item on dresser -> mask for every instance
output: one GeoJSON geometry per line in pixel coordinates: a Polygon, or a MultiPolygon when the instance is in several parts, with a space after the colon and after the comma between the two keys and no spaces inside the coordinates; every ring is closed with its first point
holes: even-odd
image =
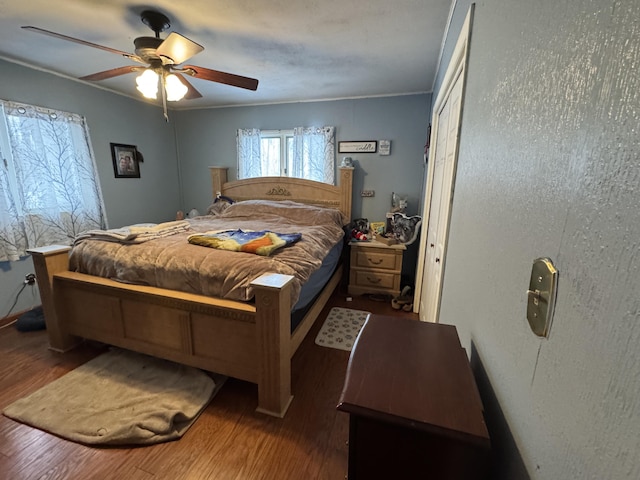
{"type": "Polygon", "coordinates": [[[387,234],[384,234],[376,236],[377,241],[386,245],[393,245],[398,244],[398,241],[392,236],[387,236],[387,234]]]}
{"type": "Polygon", "coordinates": [[[384,234],[385,230],[386,223],[384,222],[370,222],[369,228],[372,234],[374,234],[376,237],[380,235],[384,234]]]}
{"type": "Polygon", "coordinates": [[[391,213],[404,213],[408,206],[408,196],[406,195],[396,193],[392,191],[391,213]]]}
{"type": "Polygon", "coordinates": [[[393,213],[388,214],[390,219],[390,232],[398,242],[406,245],[410,245],[416,240],[422,220],[422,219],[419,215],[412,216],[408,216],[403,213],[393,213]]]}

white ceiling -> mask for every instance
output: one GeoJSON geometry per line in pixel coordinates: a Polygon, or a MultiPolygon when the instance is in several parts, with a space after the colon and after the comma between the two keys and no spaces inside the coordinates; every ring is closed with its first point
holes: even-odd
{"type": "MultiPolygon", "coordinates": [[[[177,102],[172,108],[195,108],[217,106],[260,104],[365,97],[431,92],[452,0],[155,0],[154,4],[140,4],[127,0],[0,0],[0,57],[74,78],[135,63],[116,54],[25,30],[21,26],[30,25],[127,52],[134,52],[133,38],[155,35],[140,19],[140,12],[149,9],[158,10],[170,18],[171,26],[161,37],[175,31],[204,46],[204,50],[186,63],[258,79],[260,83],[256,92],[194,78],[189,80],[204,98],[177,102]]],[[[139,94],[135,89],[135,73],[95,83],[100,87],[138,98],[139,94]]]]}

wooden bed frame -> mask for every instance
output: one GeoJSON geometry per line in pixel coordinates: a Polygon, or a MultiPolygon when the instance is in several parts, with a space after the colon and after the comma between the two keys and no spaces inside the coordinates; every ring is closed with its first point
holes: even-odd
{"type": "MultiPolygon", "coordinates": [[[[73,348],[84,338],[94,340],[252,382],[258,385],[258,412],[280,417],[284,416],[291,401],[291,359],[341,279],[342,267],[337,270],[293,333],[290,324],[290,283],[293,277],[279,274],[264,275],[251,282],[255,292],[255,304],[227,300],[152,287],[125,284],[107,279],[69,271],[68,246],[50,246],[30,250],[38,282],[51,349],[63,352],[73,348]]],[[[213,195],[220,193],[237,201],[251,199],[289,200],[340,209],[348,222],[351,216],[353,168],[340,168],[339,186],[286,177],[265,177],[228,182],[226,167],[210,167],[213,195]]]]}

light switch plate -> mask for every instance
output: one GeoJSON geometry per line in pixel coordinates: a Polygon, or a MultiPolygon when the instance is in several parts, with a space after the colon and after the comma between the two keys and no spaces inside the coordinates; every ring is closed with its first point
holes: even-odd
{"type": "Polygon", "coordinates": [[[529,288],[527,292],[528,297],[527,304],[527,318],[532,331],[539,337],[548,337],[555,306],[558,272],[553,263],[549,258],[543,257],[535,260],[533,264],[529,288]]]}

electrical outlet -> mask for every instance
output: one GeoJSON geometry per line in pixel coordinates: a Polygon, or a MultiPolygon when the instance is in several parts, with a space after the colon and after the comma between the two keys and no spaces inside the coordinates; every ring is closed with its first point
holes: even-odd
{"type": "Polygon", "coordinates": [[[374,197],[375,193],[375,191],[373,190],[362,190],[361,193],[361,197],[374,197]]]}
{"type": "Polygon", "coordinates": [[[36,278],[34,274],[32,273],[25,275],[25,279],[24,283],[28,285],[32,285],[35,284],[36,280],[36,278]]]}

